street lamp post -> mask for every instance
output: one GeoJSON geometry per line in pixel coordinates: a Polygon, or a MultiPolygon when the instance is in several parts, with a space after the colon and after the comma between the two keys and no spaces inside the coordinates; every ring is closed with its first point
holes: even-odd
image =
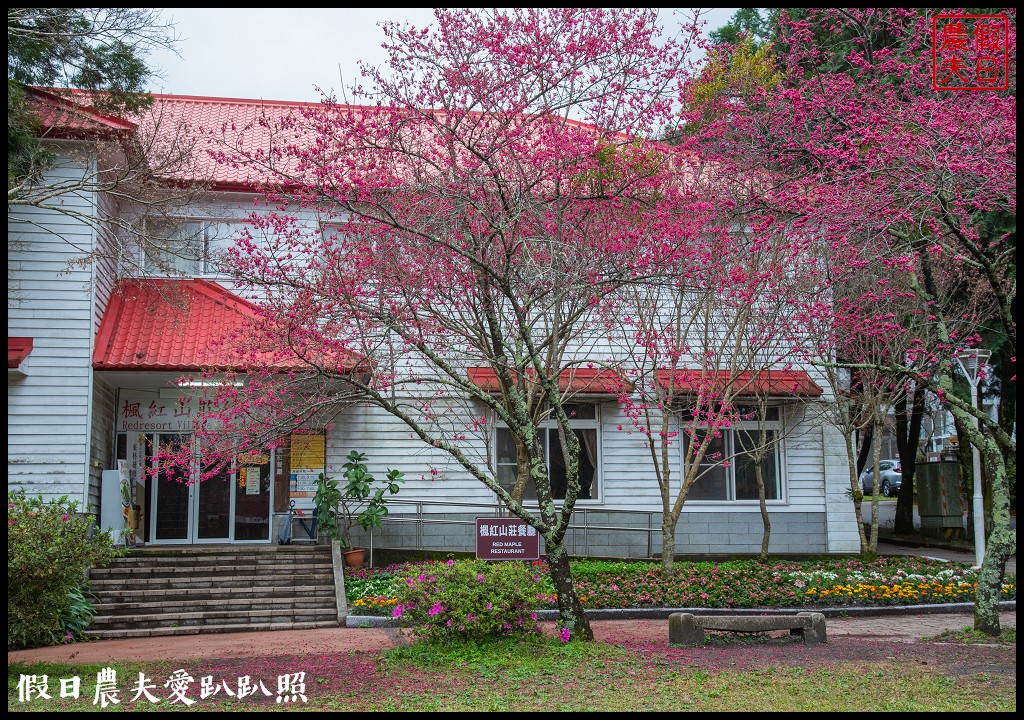
{"type": "MultiPolygon", "coordinates": [[[[972,442],[973,458],[973,528],[976,560],[975,568],[980,568],[984,560],[985,548],[985,532],[980,450],[975,442],[972,442]]],[[[980,411],[978,400],[978,387],[982,368],[987,362],[991,354],[987,349],[971,349],[961,352],[956,358],[961,369],[970,384],[972,407],[980,411]]],[[[972,417],[975,430],[979,428],[978,417],[972,417]]]]}

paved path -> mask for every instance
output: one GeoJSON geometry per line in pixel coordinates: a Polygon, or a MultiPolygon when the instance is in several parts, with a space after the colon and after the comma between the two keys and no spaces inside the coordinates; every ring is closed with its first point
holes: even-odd
{"type": "MultiPolygon", "coordinates": [[[[330,628],[306,631],[253,632],[93,641],[72,645],[8,652],[8,662],[50,662],[83,664],[151,660],[187,661],[201,659],[265,657],[302,654],[326,654],[390,649],[404,643],[402,631],[392,628],[330,628]]],[[[847,636],[913,642],[937,635],[946,630],[960,630],[972,625],[973,617],[969,612],[959,614],[900,615],[854,618],[828,618],[826,624],[828,638],[847,636]]],[[[592,626],[597,640],[614,638],[621,642],[625,633],[630,639],[662,643],[668,640],[668,622],[664,619],[594,620],[592,626]]],[[[1014,610],[1001,612],[1001,627],[1015,628],[1017,614],[1014,610]]],[[[554,623],[545,623],[546,629],[553,632],[554,623]]]]}
{"type": "MultiPolygon", "coordinates": [[[[917,547],[893,544],[880,540],[878,544],[878,555],[907,555],[974,564],[975,557],[973,552],[960,551],[936,547],[929,547],[921,546],[917,547]]],[[[1007,560],[1005,571],[1007,575],[1016,575],[1016,555],[1007,560]]]]}

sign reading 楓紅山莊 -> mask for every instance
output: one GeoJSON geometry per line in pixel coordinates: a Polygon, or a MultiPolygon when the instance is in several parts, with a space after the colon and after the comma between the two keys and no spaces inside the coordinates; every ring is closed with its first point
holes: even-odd
{"type": "Polygon", "coordinates": [[[193,431],[193,418],[201,403],[195,398],[188,397],[166,398],[153,397],[152,395],[138,396],[127,396],[121,398],[117,409],[116,432],[166,433],[188,433],[193,431]]]}
{"type": "Polygon", "coordinates": [[[539,536],[534,528],[519,518],[476,518],[476,555],[478,559],[499,560],[539,560],[539,536]]]}

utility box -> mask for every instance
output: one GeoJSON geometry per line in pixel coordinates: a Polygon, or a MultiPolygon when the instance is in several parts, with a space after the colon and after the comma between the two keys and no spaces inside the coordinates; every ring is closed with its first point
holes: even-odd
{"type": "Polygon", "coordinates": [[[126,530],[130,527],[128,523],[128,508],[123,501],[121,473],[117,470],[104,470],[102,474],[100,523],[101,529],[111,532],[117,545],[124,545],[126,541],[126,530]]]}
{"type": "Polygon", "coordinates": [[[916,467],[915,481],[922,534],[952,539],[966,537],[964,522],[964,510],[965,506],[960,481],[959,463],[946,461],[918,463],[916,467]]]}

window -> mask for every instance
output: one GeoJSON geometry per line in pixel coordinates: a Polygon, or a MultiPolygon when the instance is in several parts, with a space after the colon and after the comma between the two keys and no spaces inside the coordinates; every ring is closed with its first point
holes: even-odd
{"type": "Polygon", "coordinates": [[[145,270],[156,273],[168,273],[192,277],[219,274],[219,258],[232,243],[235,235],[245,226],[241,223],[226,221],[184,221],[148,220],[146,226],[145,270]]]}
{"type": "MultiPolygon", "coordinates": [[[[580,490],[578,498],[582,500],[599,500],[598,466],[600,461],[599,452],[599,425],[597,407],[592,404],[568,404],[563,407],[570,420],[571,427],[580,444],[579,467],[580,490]]],[[[552,420],[542,424],[540,431],[554,499],[564,499],[567,485],[566,468],[556,422],[552,420]]],[[[517,476],[517,462],[515,445],[511,431],[499,426],[496,430],[495,447],[497,480],[507,490],[512,490],[517,476]]],[[[530,480],[524,492],[524,502],[537,501],[535,484],[530,480]]]]}
{"type": "MultiPolygon", "coordinates": [[[[706,451],[698,470],[699,476],[691,488],[687,499],[697,501],[758,501],[755,452],[760,444],[762,424],[757,421],[756,410],[738,408],[738,415],[744,419],[733,421],[730,427],[721,429],[720,436],[713,438],[706,451]]],[[[766,500],[781,500],[781,470],[779,440],[782,431],[778,407],[767,408],[764,423],[766,452],[761,460],[766,500]]],[[[684,443],[685,452],[692,452],[704,436],[699,433],[694,441],[684,443]]]]}

